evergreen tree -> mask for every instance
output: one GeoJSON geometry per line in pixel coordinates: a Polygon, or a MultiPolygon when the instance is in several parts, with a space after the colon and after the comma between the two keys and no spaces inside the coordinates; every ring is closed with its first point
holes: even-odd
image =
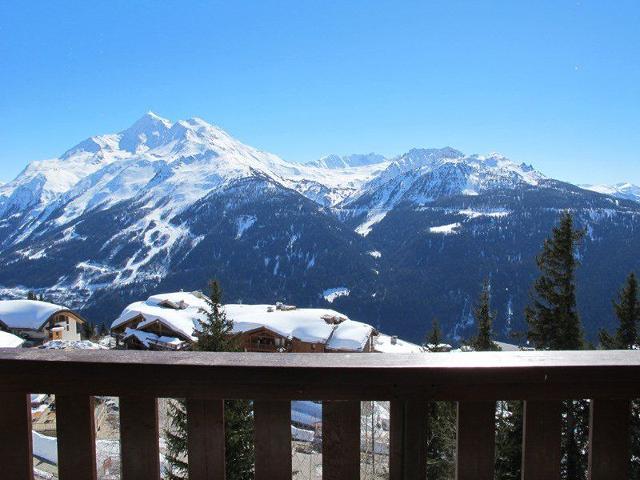
{"type": "Polygon", "coordinates": [[[82,323],[82,338],[86,340],[88,340],[94,338],[96,334],[96,329],[94,325],[88,321],[82,323]]]}
{"type": "MultiPolygon", "coordinates": [[[[455,463],[456,407],[455,402],[428,402],[429,418],[427,434],[427,477],[431,480],[448,480],[454,477],[455,471],[455,463]]],[[[426,336],[426,348],[431,352],[440,352],[444,351],[440,346],[442,342],[442,334],[438,320],[434,318],[432,322],[432,329],[426,336]]]]}
{"type": "Polygon", "coordinates": [[[435,317],[432,321],[432,329],[428,334],[426,338],[426,349],[432,352],[436,352],[441,351],[442,335],[440,325],[438,320],[435,317]]]}
{"type": "MultiPolygon", "coordinates": [[[[250,402],[245,400],[225,400],[225,422],[226,478],[230,480],[249,480],[253,478],[254,458],[252,414],[250,402]]],[[[205,317],[200,323],[200,330],[197,334],[198,340],[194,345],[194,350],[214,352],[231,351],[239,351],[238,342],[232,334],[233,322],[227,318],[222,303],[222,293],[218,282],[213,280],[210,284],[210,296],[206,299],[207,307],[201,311],[205,317]]],[[[167,443],[167,460],[169,467],[167,474],[170,479],[186,478],[188,463],[186,458],[187,446],[187,414],[184,400],[174,400],[168,410],[170,421],[170,428],[165,432],[167,443]]]]}
{"type": "MultiPolygon", "coordinates": [[[[576,301],[575,273],[579,263],[576,257],[576,250],[584,235],[584,231],[575,229],[572,215],[565,211],[560,218],[559,224],[553,228],[551,238],[545,240],[542,251],[536,261],[541,274],[534,284],[532,303],[524,310],[529,329],[528,337],[538,349],[562,350],[577,350],[585,347],[576,301]]],[[[571,480],[581,480],[585,478],[587,459],[586,452],[587,448],[588,404],[585,400],[573,400],[563,402],[563,434],[562,438],[563,458],[562,466],[564,478],[571,480]]]]}
{"type": "Polygon", "coordinates": [[[636,275],[632,271],[627,278],[625,283],[618,296],[618,302],[613,302],[615,314],[620,322],[614,337],[603,330],[600,331],[600,342],[604,349],[633,349],[637,342],[637,326],[640,319],[640,299],[638,287],[638,283],[636,275]]]}
{"type": "Polygon", "coordinates": [[[482,291],[479,298],[478,303],[475,308],[473,314],[478,327],[477,335],[472,340],[469,345],[476,351],[495,351],[500,350],[499,346],[493,341],[492,325],[495,318],[495,313],[491,311],[490,300],[490,287],[489,282],[485,280],[482,287],[482,291]]]}
{"type": "Polygon", "coordinates": [[[537,349],[568,350],[583,349],[584,343],[582,330],[576,304],[575,283],[575,272],[579,263],[576,257],[576,249],[584,234],[583,230],[574,230],[573,219],[570,213],[566,212],[561,215],[559,226],[554,227],[551,238],[545,240],[542,252],[537,259],[537,264],[541,274],[534,284],[534,293],[531,304],[527,307],[525,314],[529,328],[528,336],[537,349]]]}
{"type": "Polygon", "coordinates": [[[427,478],[430,480],[449,480],[455,477],[456,426],[456,402],[437,401],[439,402],[429,402],[428,406],[429,410],[429,418],[427,434],[427,478]]]}
{"type": "Polygon", "coordinates": [[[27,300],[31,300],[33,301],[38,300],[38,298],[36,294],[32,291],[29,291],[27,294],[27,300]]]}
{"type": "MultiPolygon", "coordinates": [[[[632,271],[627,278],[625,283],[618,296],[618,302],[613,302],[614,310],[619,322],[615,335],[611,335],[601,329],[600,336],[601,348],[606,350],[613,349],[632,349],[638,344],[637,329],[637,324],[640,319],[640,300],[636,275],[632,271]]],[[[631,419],[630,423],[631,439],[630,447],[631,461],[630,480],[640,480],[640,401],[634,400],[631,403],[631,419]]]]}
{"type": "Polygon", "coordinates": [[[502,480],[519,480],[521,476],[522,450],[523,426],[523,403],[520,401],[500,401],[497,403],[496,426],[496,455],[495,478],[502,480]]]}

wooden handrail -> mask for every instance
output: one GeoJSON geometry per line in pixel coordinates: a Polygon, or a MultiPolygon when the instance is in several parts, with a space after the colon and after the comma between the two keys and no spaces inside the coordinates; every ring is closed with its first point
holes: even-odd
{"type": "Polygon", "coordinates": [[[32,349],[0,349],[0,392],[30,391],[51,393],[126,396],[133,392],[154,397],[241,398],[256,400],[300,399],[337,400],[387,400],[421,397],[437,400],[556,400],[570,398],[588,398],[596,393],[613,398],[640,398],[640,351],[496,352],[461,353],[389,354],[233,353],[124,351],[52,351],[32,349]]]}
{"type": "Polygon", "coordinates": [[[222,399],[254,399],[256,455],[256,479],[290,478],[290,401],[294,399],[314,399],[326,401],[323,411],[323,478],[348,479],[357,478],[359,458],[360,400],[391,400],[390,471],[392,480],[423,477],[426,463],[425,430],[428,423],[426,408],[428,400],[458,401],[457,480],[493,478],[493,447],[495,400],[525,400],[522,479],[560,478],[560,400],[596,398],[591,405],[590,480],[598,480],[613,472],[623,477],[629,463],[628,440],[622,437],[609,441],[612,432],[629,432],[629,400],[640,397],[640,351],[432,353],[418,354],[340,354],[161,352],[129,351],[55,351],[0,348],[0,464],[7,466],[3,479],[24,478],[31,465],[29,402],[29,392],[49,392],[60,397],[58,454],[62,480],[95,477],[95,453],[91,397],[97,395],[120,396],[123,479],[159,477],[157,403],[159,397],[187,398],[189,444],[190,472],[193,478],[224,478],[224,437],[222,399]],[[74,411],[81,411],[80,421],[74,421],[74,411]]]}

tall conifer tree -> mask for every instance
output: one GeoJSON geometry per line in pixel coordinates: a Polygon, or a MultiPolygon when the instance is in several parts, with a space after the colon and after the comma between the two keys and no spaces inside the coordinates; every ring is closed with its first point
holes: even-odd
{"type": "Polygon", "coordinates": [[[614,336],[609,335],[606,331],[600,330],[600,342],[604,349],[633,349],[637,343],[637,327],[640,320],[640,298],[638,286],[638,281],[636,275],[632,271],[627,278],[625,283],[618,296],[618,301],[613,302],[615,314],[619,321],[619,325],[614,336]]]}
{"type": "MultiPolygon", "coordinates": [[[[245,400],[226,400],[224,406],[225,430],[226,478],[230,480],[249,480],[253,478],[254,469],[253,422],[250,402],[245,400]]],[[[225,352],[239,351],[238,342],[232,334],[233,322],[227,318],[222,302],[222,292],[218,282],[214,280],[210,284],[210,295],[205,300],[208,306],[200,312],[206,317],[200,323],[200,330],[197,334],[198,340],[194,345],[194,351],[225,352]]],[[[188,464],[186,460],[187,415],[184,400],[175,400],[168,412],[172,427],[166,434],[168,455],[167,460],[170,466],[168,474],[170,479],[186,478],[188,464]]]]}
{"type": "MultiPolygon", "coordinates": [[[[613,300],[614,311],[619,322],[615,335],[611,335],[604,330],[600,331],[600,347],[606,350],[613,349],[634,349],[638,343],[637,325],[640,320],[640,294],[636,275],[632,272],[628,276],[624,285],[620,291],[617,300],[613,300]]],[[[640,404],[639,400],[632,400],[631,405],[631,421],[630,425],[631,435],[630,451],[631,458],[630,480],[640,480],[640,404]]]]}
{"type": "Polygon", "coordinates": [[[544,242],[543,249],[536,261],[541,274],[535,283],[532,304],[527,307],[525,314],[529,328],[528,336],[537,349],[566,350],[576,350],[584,348],[584,340],[576,303],[575,273],[579,263],[576,257],[577,248],[584,235],[584,231],[574,229],[573,216],[565,211],[561,216],[559,225],[553,228],[552,236],[544,242]]]}
{"type": "Polygon", "coordinates": [[[493,334],[492,327],[496,314],[491,310],[490,299],[490,285],[487,279],[483,283],[482,290],[477,304],[474,310],[474,318],[478,326],[477,334],[469,344],[475,351],[493,351],[500,350],[499,346],[493,341],[493,334]]]}
{"type": "MultiPolygon", "coordinates": [[[[559,224],[553,228],[551,237],[545,240],[542,251],[536,261],[541,274],[534,285],[531,305],[526,308],[525,314],[529,329],[528,337],[537,349],[554,350],[576,350],[584,348],[584,341],[581,323],[577,309],[575,273],[579,263],[577,257],[577,248],[584,235],[584,231],[575,229],[572,215],[565,211],[560,218],[559,224]]],[[[585,478],[587,460],[586,453],[588,417],[588,404],[582,400],[563,402],[563,435],[562,439],[563,455],[563,477],[570,480],[581,480],[585,478]]]]}
{"type": "MultiPolygon", "coordinates": [[[[454,402],[441,402],[429,402],[428,406],[429,412],[429,418],[427,434],[427,478],[433,480],[449,480],[455,475],[455,442],[456,420],[456,407],[454,402]]],[[[441,345],[442,341],[442,334],[438,320],[434,318],[432,322],[432,328],[426,337],[426,349],[431,352],[440,352],[444,351],[441,345]]]]}

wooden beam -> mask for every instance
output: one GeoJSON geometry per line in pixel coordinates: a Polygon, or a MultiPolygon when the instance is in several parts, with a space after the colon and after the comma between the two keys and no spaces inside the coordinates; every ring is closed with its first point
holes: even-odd
{"type": "Polygon", "coordinates": [[[622,479],[629,478],[630,460],[629,444],[630,440],[630,402],[625,400],[592,399],[590,409],[589,444],[589,480],[622,479]]]}
{"type": "Polygon", "coordinates": [[[0,393],[0,458],[1,478],[8,480],[33,480],[33,472],[31,417],[31,408],[30,393],[0,393]]]}
{"type": "Polygon", "coordinates": [[[419,479],[424,480],[426,476],[427,454],[428,404],[427,400],[397,400],[391,402],[390,446],[389,473],[390,480],[402,480],[419,479]]]}
{"type": "Polygon", "coordinates": [[[495,402],[458,402],[457,427],[456,474],[456,480],[493,480],[495,464],[495,402]]]}
{"type": "Polygon", "coordinates": [[[254,408],[255,460],[255,480],[290,480],[292,475],[291,413],[291,403],[280,401],[275,402],[261,401],[255,401],[254,408]]]}
{"type": "Polygon", "coordinates": [[[61,480],[96,480],[96,455],[94,401],[94,397],[82,396],[56,395],[55,401],[56,409],[56,421],[58,456],[58,472],[61,480]]]}
{"type": "Polygon", "coordinates": [[[494,400],[498,399],[559,400],[567,398],[591,398],[595,392],[607,398],[640,398],[640,351],[514,352],[474,352],[442,354],[410,354],[360,355],[336,353],[330,355],[312,354],[174,352],[130,351],[111,350],[86,352],[80,351],[69,352],[33,349],[2,349],[0,353],[0,391],[54,391],[61,394],[107,395],[124,396],[135,394],[161,398],[233,398],[259,400],[323,399],[328,400],[391,400],[401,398],[427,397],[434,400],[494,400]],[[56,371],[58,375],[42,375],[42,371],[56,371]]]}
{"type": "Polygon", "coordinates": [[[322,453],[323,457],[322,474],[323,480],[356,480],[360,478],[360,401],[324,401],[323,405],[322,420],[322,453]]]}
{"type": "Polygon", "coordinates": [[[160,478],[159,451],[158,408],[157,398],[137,396],[120,397],[120,423],[122,480],[128,480],[147,479],[151,480],[160,478]]]}
{"type": "Polygon", "coordinates": [[[557,401],[537,402],[527,400],[524,404],[522,462],[522,480],[560,480],[561,453],[561,402],[557,401]]]}
{"type": "Polygon", "coordinates": [[[186,404],[187,408],[188,454],[188,471],[190,480],[225,480],[225,438],[224,415],[224,403],[222,399],[214,400],[188,399],[186,404]]]}

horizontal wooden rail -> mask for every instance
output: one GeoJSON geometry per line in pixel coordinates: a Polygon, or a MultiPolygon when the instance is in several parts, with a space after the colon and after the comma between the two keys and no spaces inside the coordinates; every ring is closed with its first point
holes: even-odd
{"type": "Polygon", "coordinates": [[[93,395],[120,396],[122,478],[160,478],[157,397],[186,398],[190,476],[194,478],[225,478],[225,433],[223,399],[253,399],[256,479],[291,479],[290,399],[323,399],[322,431],[323,479],[357,479],[360,472],[360,400],[392,400],[389,453],[391,479],[424,478],[428,459],[425,442],[428,425],[428,402],[439,400],[457,401],[457,479],[493,479],[494,472],[495,400],[525,400],[522,467],[524,480],[559,477],[561,400],[592,397],[590,425],[589,479],[624,478],[629,467],[629,442],[630,400],[640,397],[640,352],[632,351],[381,354],[294,354],[113,351],[61,351],[0,349],[0,464],[4,465],[3,480],[31,478],[31,424],[28,392],[56,393],[59,406],[58,454],[60,479],[96,478],[93,395]]]}
{"type": "Polygon", "coordinates": [[[256,400],[291,400],[300,399],[339,400],[390,400],[420,397],[436,400],[557,400],[569,398],[589,398],[596,393],[612,398],[640,398],[640,352],[617,351],[553,352],[506,352],[399,354],[301,354],[116,351],[54,351],[23,349],[0,349],[0,392],[30,391],[75,394],[126,396],[132,393],[156,397],[227,398],[242,398],[256,400]]]}

